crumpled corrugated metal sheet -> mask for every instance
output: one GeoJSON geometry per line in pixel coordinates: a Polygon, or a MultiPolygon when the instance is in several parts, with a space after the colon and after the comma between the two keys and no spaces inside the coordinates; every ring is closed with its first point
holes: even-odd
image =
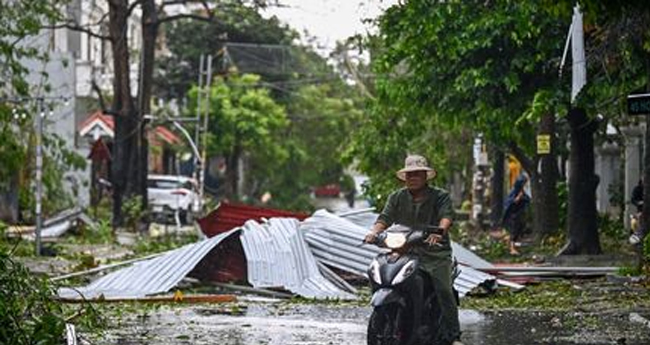
{"type": "Polygon", "coordinates": [[[260,222],[265,219],[278,218],[296,218],[301,220],[307,218],[309,214],[255,206],[233,203],[222,201],[215,209],[206,216],[198,220],[200,226],[203,233],[210,237],[214,236],[218,234],[244,225],[246,221],[253,220],[260,222]]]}
{"type": "Polygon", "coordinates": [[[317,262],[310,250],[299,228],[299,223],[297,219],[289,218],[271,218],[268,223],[260,224],[254,221],[245,222],[241,238],[242,245],[246,254],[248,270],[248,281],[255,287],[261,288],[274,287],[280,287],[305,297],[314,298],[325,298],[356,299],[354,295],[340,289],[322,275],[318,268],[317,262]]]}
{"type": "Polygon", "coordinates": [[[367,208],[358,210],[354,210],[338,213],[337,215],[365,229],[369,229],[373,226],[377,219],[378,215],[375,211],[375,207],[370,207],[372,208],[367,208]]]}
{"type": "Polygon", "coordinates": [[[305,238],[316,258],[325,264],[342,270],[348,272],[354,273],[362,276],[366,276],[366,271],[373,258],[383,251],[383,250],[373,245],[363,244],[363,239],[368,229],[350,222],[343,218],[330,213],[324,210],[318,210],[312,217],[308,218],[301,223],[301,228],[305,233],[305,238]]]}
{"type": "MultiPolygon", "coordinates": [[[[454,256],[458,262],[473,268],[492,268],[495,266],[487,261],[455,242],[451,240],[452,251],[454,256]]],[[[378,216],[378,214],[374,212],[374,208],[370,208],[361,210],[337,214],[342,218],[362,227],[367,230],[370,229],[375,222],[378,216]]]]}
{"type": "MultiPolygon", "coordinates": [[[[339,216],[320,209],[311,217],[305,220],[301,225],[302,230],[305,231],[305,237],[317,259],[326,264],[335,267],[344,271],[366,276],[366,271],[372,260],[382,249],[369,245],[362,245],[362,241],[369,228],[367,223],[372,217],[359,213],[339,216]],[[361,225],[356,224],[348,220],[348,216],[358,221],[361,225]]],[[[482,284],[493,287],[496,281],[496,277],[476,270],[466,266],[460,266],[460,274],[453,284],[461,297],[465,296],[471,290],[482,284]]],[[[466,253],[463,253],[467,258],[472,257],[466,253]]],[[[454,249],[459,247],[456,243],[454,249]]],[[[372,216],[376,219],[376,215],[372,216]]]]}
{"type": "MultiPolygon", "coordinates": [[[[41,238],[55,238],[61,236],[74,226],[75,226],[77,220],[80,220],[89,225],[92,229],[96,229],[96,224],[85,214],[83,213],[82,209],[78,207],[74,207],[63,211],[45,220],[41,229],[41,238]]],[[[35,233],[30,233],[22,235],[23,238],[30,240],[35,240],[35,233]]]]}
{"type": "Polygon", "coordinates": [[[139,298],[168,291],[178,284],[204,257],[224,239],[240,231],[240,229],[234,229],[230,231],[211,238],[170,251],[165,254],[150,260],[139,262],[129,267],[111,273],[99,279],[87,286],[75,289],[67,288],[62,288],[57,292],[61,298],[82,298],[80,294],[89,299],[96,298],[102,295],[107,298],[139,298]]]}

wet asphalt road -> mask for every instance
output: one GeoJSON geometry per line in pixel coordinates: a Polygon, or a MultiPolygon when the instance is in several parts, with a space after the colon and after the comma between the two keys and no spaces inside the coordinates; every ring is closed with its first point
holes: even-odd
{"type": "MultiPolygon", "coordinates": [[[[148,316],[128,315],[121,321],[121,326],[110,330],[92,344],[120,345],[143,344],[206,344],[237,345],[294,345],[365,344],[366,324],[371,309],[367,307],[323,305],[254,304],[244,308],[236,315],[228,315],[233,311],[213,306],[166,307],[150,312],[148,316]]],[[[499,345],[534,344],[620,344],[633,345],[650,344],[650,332],[631,322],[626,317],[626,313],[616,313],[596,316],[567,313],[504,312],[494,313],[481,313],[470,310],[461,310],[461,326],[465,344],[499,345]]]]}

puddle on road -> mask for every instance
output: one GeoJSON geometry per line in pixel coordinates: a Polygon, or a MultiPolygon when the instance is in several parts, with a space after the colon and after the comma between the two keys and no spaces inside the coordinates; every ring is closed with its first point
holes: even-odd
{"type": "MultiPolygon", "coordinates": [[[[173,307],[161,308],[146,318],[131,315],[121,323],[129,326],[109,330],[104,339],[93,343],[108,345],[157,344],[285,345],[301,345],[366,344],[366,321],[370,313],[370,308],[332,305],[255,304],[245,307],[237,307],[237,313],[223,312],[226,308],[211,306],[173,307]]],[[[464,343],[469,344],[495,345],[540,344],[569,345],[574,344],[615,344],[638,345],[650,343],[650,333],[629,322],[626,315],[613,315],[597,317],[566,313],[505,312],[495,313],[482,313],[471,310],[461,310],[460,316],[464,343]]]]}

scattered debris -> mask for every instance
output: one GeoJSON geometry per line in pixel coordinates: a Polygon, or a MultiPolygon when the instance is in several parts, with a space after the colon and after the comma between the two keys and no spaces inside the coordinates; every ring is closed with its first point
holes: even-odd
{"type": "Polygon", "coordinates": [[[76,330],[74,325],[69,323],[66,323],[65,328],[66,326],[66,344],[69,345],[77,345],[77,339],[76,330]]]}
{"type": "Polygon", "coordinates": [[[228,294],[192,295],[172,294],[174,295],[154,296],[136,298],[130,297],[112,297],[106,298],[102,295],[88,299],[69,298],[61,297],[57,298],[58,301],[66,303],[84,303],[89,302],[112,303],[131,302],[154,303],[186,303],[190,304],[203,303],[223,303],[236,302],[238,298],[234,295],[228,294]]]}
{"type": "Polygon", "coordinates": [[[210,283],[213,285],[220,288],[248,293],[276,298],[288,299],[294,296],[291,294],[264,289],[232,284],[222,283],[210,283]]]}
{"type": "Polygon", "coordinates": [[[165,253],[158,253],[150,255],[141,258],[137,258],[117,263],[106,265],[83,271],[77,272],[72,273],[51,278],[52,281],[58,281],[68,279],[74,277],[82,276],[97,273],[106,270],[127,265],[142,261],[151,259],[159,256],[165,253]]]}
{"type": "Polygon", "coordinates": [[[273,218],[263,225],[253,221],[249,221],[244,225],[241,239],[248,265],[248,281],[255,287],[282,287],[299,295],[310,298],[330,298],[355,299],[355,296],[340,289],[321,274],[316,261],[306,242],[300,229],[298,220],[290,218],[273,218]]]}
{"type": "Polygon", "coordinates": [[[131,266],[109,274],[99,279],[87,286],[76,289],[62,288],[58,291],[59,297],[70,299],[93,299],[103,295],[106,298],[134,299],[169,291],[175,286],[213,249],[223,240],[230,236],[238,233],[240,229],[234,229],[226,233],[164,253],[152,259],[138,262],[131,266]]]}
{"type": "MultiPolygon", "coordinates": [[[[78,224],[78,222],[82,222],[95,231],[98,227],[96,223],[78,207],[75,207],[71,209],[65,210],[54,216],[44,221],[41,231],[41,238],[45,240],[59,237],[78,224]]],[[[35,240],[35,226],[11,226],[7,234],[11,236],[21,237],[30,240],[35,240]]]]}
{"type": "Polygon", "coordinates": [[[639,323],[644,326],[648,328],[650,328],[650,320],[649,320],[646,318],[637,313],[633,312],[634,313],[630,313],[629,318],[630,321],[637,323],[639,323]]]}
{"type": "Polygon", "coordinates": [[[267,219],[280,217],[287,218],[294,218],[302,220],[310,216],[308,214],[297,212],[293,212],[233,203],[227,202],[221,202],[216,208],[205,217],[198,220],[201,230],[209,237],[219,234],[244,225],[247,221],[252,220],[259,222],[263,222],[267,219]]]}
{"type": "MultiPolygon", "coordinates": [[[[301,229],[305,232],[305,236],[315,257],[324,264],[338,269],[365,277],[366,271],[373,258],[384,250],[375,246],[362,244],[369,227],[367,223],[371,219],[376,220],[376,215],[368,217],[367,214],[372,212],[372,208],[357,212],[352,212],[336,215],[323,210],[318,211],[311,217],[301,223],[301,229]],[[362,223],[361,225],[351,222],[348,217],[362,223]]],[[[496,277],[479,271],[469,266],[462,266],[459,277],[455,280],[454,285],[461,298],[480,285],[489,290],[495,290],[497,281],[496,277]]],[[[475,261],[486,262],[465,249],[465,253],[461,253],[464,260],[470,262],[475,261]]],[[[459,245],[455,244],[453,250],[456,257],[459,245]]],[[[523,286],[510,283],[510,287],[523,288],[523,286]]]]}
{"type": "MultiPolygon", "coordinates": [[[[196,276],[201,271],[221,270],[218,275],[211,272],[202,276],[202,281],[246,281],[254,287],[221,285],[236,290],[277,297],[287,297],[292,295],[268,290],[268,288],[285,290],[304,297],[320,299],[356,299],[357,290],[330,268],[364,278],[366,270],[373,258],[384,250],[375,246],[363,245],[363,240],[368,228],[351,222],[347,218],[360,222],[368,222],[376,218],[371,209],[350,212],[340,215],[335,215],[321,209],[301,222],[296,218],[282,218],[272,216],[287,213],[281,211],[223,204],[219,207],[220,211],[199,221],[203,232],[214,237],[170,251],[54,278],[58,280],[95,273],[129,264],[133,265],[100,278],[88,286],[75,289],[63,288],[59,290],[59,297],[68,300],[90,299],[117,300],[139,300],[157,294],[166,292],[175,287],[188,275],[196,276]],[[237,224],[248,217],[259,218],[262,222],[249,220],[226,232],[222,232],[224,224],[218,223],[226,219],[226,224],[237,224]],[[226,280],[213,279],[220,277],[230,278],[226,280]]],[[[461,264],[461,273],[454,283],[461,297],[479,286],[492,292],[499,283],[515,289],[524,288],[518,284],[502,280],[474,268],[478,268],[491,272],[502,272],[498,268],[469,251],[454,243],[453,253],[461,264]]]]}
{"type": "Polygon", "coordinates": [[[610,273],[614,273],[618,271],[619,267],[571,267],[549,266],[496,266],[492,267],[478,267],[479,270],[494,273],[502,273],[511,276],[571,276],[569,277],[578,276],[584,277],[587,276],[604,276],[610,273]]]}

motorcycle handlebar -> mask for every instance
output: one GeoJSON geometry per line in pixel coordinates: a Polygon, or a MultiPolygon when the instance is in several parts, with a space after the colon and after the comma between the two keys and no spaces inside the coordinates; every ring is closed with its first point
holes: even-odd
{"type": "MultiPolygon", "coordinates": [[[[435,234],[442,235],[444,230],[440,227],[431,225],[427,226],[423,229],[419,228],[418,229],[414,229],[399,225],[395,225],[380,233],[375,236],[374,241],[368,244],[373,244],[379,246],[385,241],[388,232],[392,229],[399,228],[395,231],[403,232],[407,232],[407,243],[424,242],[431,234],[435,234]]],[[[443,246],[439,243],[436,243],[435,246],[443,246]]],[[[363,244],[367,242],[362,242],[363,244]]]]}

